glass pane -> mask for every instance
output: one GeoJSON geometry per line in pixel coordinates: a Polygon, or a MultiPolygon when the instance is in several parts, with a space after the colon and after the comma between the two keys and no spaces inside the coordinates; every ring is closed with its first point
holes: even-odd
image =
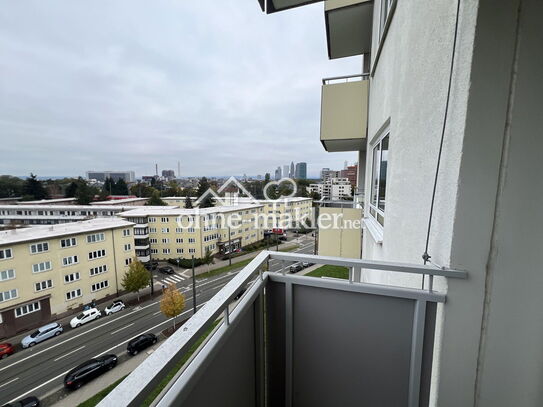
{"type": "Polygon", "coordinates": [[[379,174],[380,150],[379,152],[380,144],[374,147],[373,151],[372,174],[371,199],[371,203],[376,206],[377,205],[378,189],[379,178],[379,174]]]}
{"type": "Polygon", "coordinates": [[[389,136],[388,135],[381,141],[381,157],[379,175],[378,204],[378,208],[384,211],[385,207],[386,180],[387,175],[388,153],[389,136]]]}

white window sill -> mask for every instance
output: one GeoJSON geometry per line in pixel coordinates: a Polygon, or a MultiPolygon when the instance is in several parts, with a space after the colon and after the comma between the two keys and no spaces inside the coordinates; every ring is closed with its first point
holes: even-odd
{"type": "Polygon", "coordinates": [[[377,221],[370,217],[366,217],[362,220],[364,220],[364,224],[372,237],[377,244],[382,244],[383,242],[383,228],[377,221]]]}

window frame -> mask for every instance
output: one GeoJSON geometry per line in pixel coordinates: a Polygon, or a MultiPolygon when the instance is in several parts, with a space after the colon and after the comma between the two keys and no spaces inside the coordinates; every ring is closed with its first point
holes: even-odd
{"type": "Polygon", "coordinates": [[[371,144],[371,170],[369,175],[370,179],[369,192],[367,219],[370,219],[370,231],[378,243],[382,243],[382,238],[386,217],[386,205],[382,209],[380,206],[381,194],[381,173],[383,160],[382,149],[383,143],[387,138],[387,151],[386,164],[385,185],[383,197],[383,202],[386,204],[386,190],[390,163],[390,127],[388,124],[380,133],[371,144]],[[380,149],[377,151],[378,156],[375,154],[378,147],[380,149]],[[375,186],[373,181],[376,180],[377,184],[375,186]]]}

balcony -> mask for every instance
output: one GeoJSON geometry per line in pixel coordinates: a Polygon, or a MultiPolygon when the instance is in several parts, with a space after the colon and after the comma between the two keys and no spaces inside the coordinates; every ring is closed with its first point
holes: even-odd
{"type": "Polygon", "coordinates": [[[356,151],[366,150],[366,141],[368,114],[369,81],[367,75],[352,75],[343,77],[325,78],[322,82],[321,123],[321,132],[320,139],[326,151],[331,152],[356,151]]]}
{"type": "Polygon", "coordinates": [[[345,258],[354,258],[358,259],[361,257],[362,243],[362,223],[363,213],[362,209],[354,207],[354,201],[346,201],[350,207],[337,206],[331,207],[321,207],[319,210],[319,216],[321,225],[318,230],[318,254],[324,256],[335,256],[345,258]]]}
{"type": "Polygon", "coordinates": [[[328,55],[330,59],[340,58],[370,53],[371,49],[371,40],[373,13],[373,0],[327,0],[325,3],[325,19],[327,39],[328,55]]]}
{"type": "Polygon", "coordinates": [[[268,14],[293,8],[310,4],[318,2],[323,0],[258,0],[260,5],[261,9],[268,14]]]}
{"type": "Polygon", "coordinates": [[[154,401],[153,406],[331,406],[428,406],[437,303],[445,303],[446,295],[433,290],[433,277],[466,278],[466,272],[426,266],[344,259],[292,253],[262,252],[227,284],[173,335],[156,350],[101,402],[99,406],[139,406],[191,347],[216,321],[220,321],[196,352],[154,401]],[[430,276],[427,289],[416,289],[360,283],[363,269],[430,276]],[[337,280],[288,275],[284,272],[292,262],[303,261],[349,267],[350,280],[337,280]],[[267,260],[280,260],[283,265],[283,273],[262,272],[267,260]],[[240,290],[250,285],[239,301],[234,301],[240,290]]]}

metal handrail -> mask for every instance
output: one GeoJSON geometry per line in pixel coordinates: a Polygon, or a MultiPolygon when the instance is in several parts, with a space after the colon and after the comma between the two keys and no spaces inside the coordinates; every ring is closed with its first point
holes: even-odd
{"type": "MultiPolygon", "coordinates": [[[[223,314],[223,323],[219,331],[223,332],[228,329],[237,316],[271,277],[283,274],[283,278],[296,279],[300,284],[331,285],[349,291],[371,292],[387,295],[394,293],[410,298],[424,297],[439,302],[445,302],[445,295],[434,291],[431,284],[427,290],[362,283],[359,278],[355,281],[354,274],[362,269],[366,269],[423,275],[438,276],[463,279],[467,278],[467,272],[448,268],[438,268],[431,265],[420,265],[366,260],[283,252],[264,251],[259,254],[231,280],[177,331],[146,359],[105,398],[97,405],[102,407],[111,406],[139,406],[191,347],[212,325],[223,314]],[[286,276],[287,262],[309,261],[314,263],[344,266],[349,268],[349,282],[332,282],[300,276],[286,276]],[[270,259],[282,260],[281,273],[269,273],[262,270],[270,259]],[[242,287],[246,287],[252,281],[252,286],[240,301],[233,313],[228,308],[242,287]]],[[[189,364],[186,368],[194,370],[189,364]]],[[[213,340],[213,334],[208,340],[213,340]]]]}
{"type": "Polygon", "coordinates": [[[340,76],[323,78],[322,80],[322,84],[324,85],[331,81],[341,80],[345,80],[347,83],[349,79],[357,78],[361,78],[361,80],[365,80],[369,79],[370,75],[369,73],[362,73],[360,74],[356,74],[340,76]]]}

